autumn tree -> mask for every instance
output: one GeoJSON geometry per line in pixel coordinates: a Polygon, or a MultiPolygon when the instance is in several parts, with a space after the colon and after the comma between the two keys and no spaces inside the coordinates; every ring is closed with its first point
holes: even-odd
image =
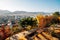
{"type": "Polygon", "coordinates": [[[55,12],[55,13],[52,14],[54,15],[48,15],[50,16],[46,15],[37,15],[36,18],[38,22],[38,26],[43,28],[44,27],[49,27],[50,25],[59,23],[60,22],[59,18],[60,20],[60,16],[59,12],[55,12]]]}
{"type": "Polygon", "coordinates": [[[2,25],[0,31],[0,38],[1,40],[5,40],[7,37],[11,36],[12,33],[9,26],[6,27],[5,25],[2,25]]]}
{"type": "Polygon", "coordinates": [[[10,26],[6,26],[5,29],[5,36],[6,38],[12,35],[12,29],[11,31],[10,26]]]}
{"type": "Polygon", "coordinates": [[[38,26],[41,28],[45,27],[46,23],[45,17],[42,15],[37,15],[36,18],[38,22],[38,26]]]}

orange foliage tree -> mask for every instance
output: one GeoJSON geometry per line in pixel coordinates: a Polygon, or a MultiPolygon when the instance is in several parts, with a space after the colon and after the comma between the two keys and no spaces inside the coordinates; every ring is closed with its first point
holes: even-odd
{"type": "Polygon", "coordinates": [[[37,15],[36,18],[38,22],[38,26],[42,28],[45,27],[47,27],[51,25],[51,23],[55,23],[58,19],[56,18],[52,15],[48,16],[48,15],[43,16],[45,15],[37,15]]]}
{"type": "Polygon", "coordinates": [[[7,26],[6,28],[5,25],[2,25],[0,29],[0,39],[3,40],[4,40],[12,34],[11,29],[10,31],[10,27],[7,26]]]}
{"type": "Polygon", "coordinates": [[[38,22],[38,27],[44,27],[46,23],[45,18],[43,15],[38,15],[36,18],[38,22]]]}

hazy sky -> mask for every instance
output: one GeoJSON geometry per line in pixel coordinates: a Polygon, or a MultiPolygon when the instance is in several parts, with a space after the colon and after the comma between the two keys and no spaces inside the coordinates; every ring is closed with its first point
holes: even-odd
{"type": "Polygon", "coordinates": [[[3,10],[15,11],[19,11],[17,10],[22,11],[28,11],[31,12],[29,11],[33,12],[34,11],[39,12],[37,11],[42,12],[51,12],[60,11],[60,0],[0,0],[0,9],[3,10]]]}

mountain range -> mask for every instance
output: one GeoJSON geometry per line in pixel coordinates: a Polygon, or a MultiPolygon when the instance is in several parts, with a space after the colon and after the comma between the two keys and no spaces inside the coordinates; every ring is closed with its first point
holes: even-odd
{"type": "Polygon", "coordinates": [[[39,14],[48,15],[52,13],[42,12],[31,12],[21,11],[17,11],[11,12],[7,10],[0,10],[0,16],[3,15],[4,16],[11,15],[11,16],[15,15],[19,16],[17,15],[22,16],[34,16],[39,14]]]}

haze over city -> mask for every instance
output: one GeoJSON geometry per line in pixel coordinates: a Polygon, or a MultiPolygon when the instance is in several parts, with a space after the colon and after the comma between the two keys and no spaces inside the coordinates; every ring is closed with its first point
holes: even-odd
{"type": "Polygon", "coordinates": [[[8,10],[13,12],[14,11],[22,11],[35,12],[51,12],[60,11],[60,0],[0,0],[0,10],[8,10]]]}

